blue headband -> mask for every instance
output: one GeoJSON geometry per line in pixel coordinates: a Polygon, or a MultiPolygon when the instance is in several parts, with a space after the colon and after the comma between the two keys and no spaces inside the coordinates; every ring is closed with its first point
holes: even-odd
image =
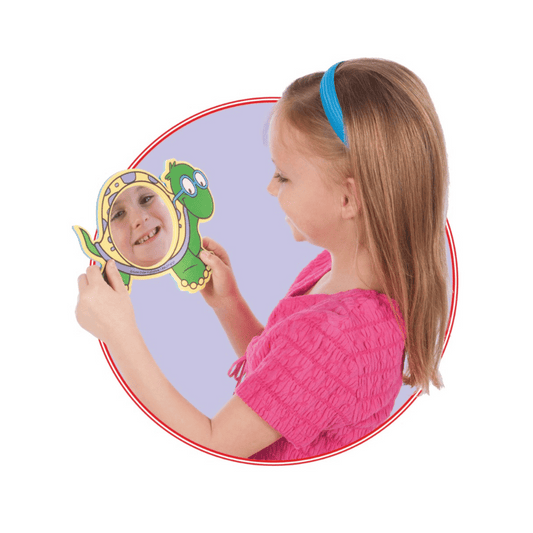
{"type": "Polygon", "coordinates": [[[339,62],[328,69],[324,74],[321,80],[320,87],[320,94],[323,107],[329,122],[335,132],[344,145],[348,147],[347,139],[345,134],[342,111],[336,93],[334,79],[335,71],[338,65],[343,62],[339,62]]]}

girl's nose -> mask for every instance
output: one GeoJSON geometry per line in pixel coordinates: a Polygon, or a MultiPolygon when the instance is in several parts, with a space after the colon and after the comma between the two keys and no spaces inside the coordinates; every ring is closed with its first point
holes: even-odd
{"type": "Polygon", "coordinates": [[[274,177],[273,177],[267,188],[267,191],[273,196],[277,197],[279,188],[279,181],[274,177]]]}
{"type": "Polygon", "coordinates": [[[131,217],[133,229],[134,228],[136,228],[143,224],[148,218],[149,216],[147,211],[140,208],[135,208],[132,212],[132,219],[131,217]]]}

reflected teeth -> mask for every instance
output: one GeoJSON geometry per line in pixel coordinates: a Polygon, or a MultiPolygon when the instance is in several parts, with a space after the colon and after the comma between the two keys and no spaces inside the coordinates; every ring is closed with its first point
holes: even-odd
{"type": "Polygon", "coordinates": [[[147,235],[138,240],[135,244],[142,244],[150,238],[154,236],[158,231],[158,228],[156,228],[147,235]]]}

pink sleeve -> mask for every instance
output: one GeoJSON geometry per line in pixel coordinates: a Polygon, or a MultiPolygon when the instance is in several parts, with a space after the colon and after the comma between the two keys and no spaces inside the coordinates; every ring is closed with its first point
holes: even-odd
{"type": "MultiPolygon", "coordinates": [[[[245,378],[236,389],[236,394],[260,416],[292,444],[298,448],[308,445],[316,439],[322,431],[352,424],[357,421],[358,389],[358,377],[364,370],[365,357],[357,357],[345,333],[336,324],[338,317],[332,313],[300,313],[287,319],[264,335],[254,348],[258,363],[247,369],[245,378]]],[[[253,358],[247,362],[252,363],[253,358]]]]}

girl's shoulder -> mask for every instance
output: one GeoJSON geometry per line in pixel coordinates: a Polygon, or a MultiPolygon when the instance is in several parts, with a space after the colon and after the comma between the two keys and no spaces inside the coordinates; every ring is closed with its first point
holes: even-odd
{"type": "Polygon", "coordinates": [[[396,303],[385,295],[372,290],[354,289],[330,295],[321,294],[286,299],[282,301],[278,311],[268,325],[267,330],[271,330],[271,337],[286,336],[301,339],[307,337],[324,337],[335,338],[346,337],[349,341],[358,345],[360,341],[367,346],[384,341],[403,344],[401,328],[401,316],[398,312],[396,303]]]}
{"type": "Polygon", "coordinates": [[[372,290],[354,289],[330,295],[316,295],[324,297],[317,299],[316,303],[303,312],[326,321],[333,326],[351,328],[360,328],[375,324],[397,324],[397,304],[385,295],[372,290]]]}

